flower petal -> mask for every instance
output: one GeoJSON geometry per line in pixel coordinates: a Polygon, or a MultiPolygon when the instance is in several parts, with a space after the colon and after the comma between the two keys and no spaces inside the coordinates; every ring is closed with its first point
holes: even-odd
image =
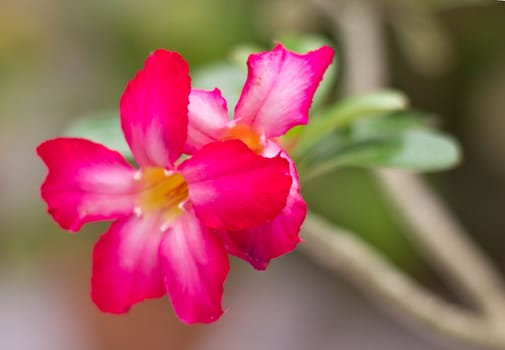
{"type": "Polygon", "coordinates": [[[181,156],[187,135],[187,117],[190,88],[190,80],[187,64],[181,56],[177,53],[164,50],[155,50],[147,60],[144,67],[129,83],[121,99],[120,105],[121,121],[122,128],[135,159],[140,166],[153,166],[168,167],[181,156]]]}
{"type": "Polygon", "coordinates": [[[298,176],[294,162],[278,145],[271,141],[266,146],[263,155],[269,157],[279,154],[289,162],[290,166],[290,172],[293,180],[287,200],[286,205],[280,214],[270,222],[247,230],[235,231],[217,231],[228,252],[247,261],[255,268],[259,270],[265,270],[271,259],[281,256],[295,249],[300,240],[299,233],[307,212],[307,208],[305,202],[300,194],[300,186],[298,176]]]}
{"type": "Polygon", "coordinates": [[[160,229],[159,219],[155,217],[143,218],[132,216],[113,223],[107,232],[100,237],[93,250],[92,285],[92,299],[101,311],[113,313],[126,313],[132,305],[148,298],[154,298],[162,296],[165,292],[158,256],[158,250],[163,233],[160,229]]]}
{"type": "Polygon", "coordinates": [[[241,141],[235,140],[221,142],[215,142],[205,146],[191,158],[182,163],[179,169],[188,183],[189,197],[195,209],[197,215],[208,228],[226,230],[241,230],[257,226],[277,216],[285,205],[291,182],[288,162],[279,156],[272,158],[265,158],[254,153],[241,141]]]}
{"type": "Polygon", "coordinates": [[[219,89],[208,91],[196,89],[192,89],[189,98],[189,105],[188,116],[189,120],[188,127],[188,136],[185,149],[186,153],[192,153],[209,143],[219,140],[223,131],[230,121],[228,115],[226,101],[222,96],[219,89]]]}
{"type": "Polygon", "coordinates": [[[48,168],[49,172],[41,188],[41,195],[48,205],[48,210],[56,222],[63,228],[74,232],[79,230],[84,223],[121,217],[132,213],[134,206],[134,175],[135,171],[118,152],[110,150],[102,145],[84,139],[72,138],[58,138],[44,142],[38,146],[37,152],[48,168]]]}
{"type": "Polygon", "coordinates": [[[248,60],[248,76],[240,98],[235,109],[235,122],[247,125],[268,138],[282,135],[293,126],[308,123],[308,112],[315,92],[322,78],[325,71],[333,59],[333,50],[325,46],[317,50],[301,55],[286,50],[282,45],[278,44],[272,51],[251,55],[248,60]]]}
{"type": "Polygon", "coordinates": [[[191,210],[178,218],[171,224],[162,240],[159,251],[159,255],[166,288],[176,313],[181,320],[189,324],[198,322],[209,323],[217,320],[224,313],[221,306],[224,282],[229,271],[229,264],[226,252],[218,238],[204,227],[191,210]]]}
{"type": "Polygon", "coordinates": [[[239,231],[219,231],[219,234],[228,252],[247,261],[255,268],[259,270],[265,270],[271,259],[281,256],[295,249],[300,240],[299,236],[300,228],[305,218],[307,209],[304,201],[298,191],[291,191],[285,207],[279,215],[270,222],[260,226],[251,229],[239,231]]]}

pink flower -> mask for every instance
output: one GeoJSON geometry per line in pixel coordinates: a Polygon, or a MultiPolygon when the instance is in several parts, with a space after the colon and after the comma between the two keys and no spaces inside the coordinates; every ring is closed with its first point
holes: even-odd
{"type": "Polygon", "coordinates": [[[299,232],[306,215],[306,205],[300,194],[300,188],[295,165],[287,153],[281,149],[276,140],[294,126],[308,123],[309,109],[316,90],[327,68],[333,60],[333,50],[327,46],[303,55],[292,53],[279,44],[272,51],[251,55],[248,60],[248,76],[240,98],[235,108],[233,120],[229,120],[226,102],[218,89],[211,91],[193,89],[190,94],[188,138],[185,148],[187,153],[193,153],[210,142],[221,140],[240,139],[252,150],[266,157],[275,157],[279,154],[290,163],[290,172],[293,179],[286,205],[281,213],[272,221],[250,229],[218,231],[228,252],[249,262],[257,269],[264,270],[271,259],[292,251],[300,241],[299,232]]]}
{"type": "Polygon", "coordinates": [[[179,318],[186,323],[211,322],[219,318],[223,312],[221,305],[224,281],[229,270],[228,258],[223,245],[213,231],[249,229],[272,219],[283,209],[292,182],[287,161],[278,155],[271,159],[262,157],[249,150],[242,142],[235,140],[210,143],[204,146],[189,159],[178,162],[186,142],[188,123],[188,100],[190,92],[190,79],[186,62],[177,53],[158,50],[147,59],[145,66],[127,86],[120,103],[122,129],[139,169],[132,167],[119,153],[94,142],[77,138],[58,138],[44,142],[36,150],[50,171],[41,188],[41,193],[54,220],[65,229],[76,232],[84,223],[101,220],[115,220],[93,249],[92,298],[99,308],[105,312],[126,313],[132,305],[145,299],[159,297],[167,293],[179,318]]]}

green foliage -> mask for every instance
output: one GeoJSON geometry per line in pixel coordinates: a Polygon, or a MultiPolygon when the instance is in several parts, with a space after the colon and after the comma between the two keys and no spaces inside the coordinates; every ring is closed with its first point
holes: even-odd
{"type": "Polygon", "coordinates": [[[75,122],[69,125],[65,133],[66,136],[84,138],[103,144],[109,148],[117,151],[127,158],[131,158],[131,153],[122,133],[118,112],[119,111],[105,111],[86,115],[80,118],[75,122]]]}
{"type": "Polygon", "coordinates": [[[417,171],[430,171],[446,169],[451,167],[459,162],[459,150],[455,141],[443,134],[425,130],[407,130],[387,136],[379,136],[358,140],[353,140],[334,152],[330,159],[315,164],[308,173],[306,177],[310,178],[338,167],[350,166],[369,167],[387,167],[402,168],[417,171]]]}
{"type": "Polygon", "coordinates": [[[405,109],[407,105],[407,99],[403,94],[393,91],[382,91],[375,93],[349,98],[339,102],[331,106],[319,113],[319,115],[312,116],[309,124],[302,133],[298,144],[294,152],[294,156],[298,157],[315,145],[318,141],[332,133],[337,129],[347,126],[359,119],[373,116],[378,117],[394,111],[405,109]]]}
{"type": "Polygon", "coordinates": [[[244,71],[239,66],[224,62],[209,65],[195,71],[192,75],[192,87],[208,90],[211,90],[217,87],[221,92],[224,98],[226,99],[229,110],[232,111],[240,95],[246,76],[244,71]]]}
{"type": "Polygon", "coordinates": [[[303,165],[302,176],[305,181],[329,171],[337,167],[364,167],[368,168],[381,167],[401,168],[416,171],[431,171],[447,169],[457,164],[460,158],[458,143],[449,136],[437,131],[431,130],[418,113],[401,112],[383,116],[379,118],[371,116],[331,135],[326,141],[320,142],[307,157],[303,165]]]}

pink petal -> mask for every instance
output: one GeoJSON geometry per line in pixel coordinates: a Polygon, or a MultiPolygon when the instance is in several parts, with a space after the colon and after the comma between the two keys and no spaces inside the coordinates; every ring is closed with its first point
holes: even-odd
{"type": "Polygon", "coordinates": [[[159,254],[166,288],[176,313],[181,320],[189,324],[198,322],[209,323],[217,320],[223,313],[222,307],[223,285],[229,270],[229,264],[226,252],[217,237],[205,228],[190,210],[174,221],[167,231],[160,245],[159,254]]]}
{"type": "Polygon", "coordinates": [[[143,69],[129,83],[121,99],[120,108],[122,129],[136,161],[141,166],[155,166],[168,167],[181,156],[187,135],[187,117],[190,88],[190,80],[187,64],[179,54],[164,50],[156,50],[148,58],[143,69]]]}
{"type": "Polygon", "coordinates": [[[259,270],[265,270],[271,259],[278,257],[294,250],[300,240],[299,236],[300,228],[305,218],[307,209],[304,201],[300,194],[296,191],[291,191],[285,207],[279,215],[272,221],[268,223],[248,230],[224,232],[220,230],[219,234],[228,252],[247,261],[254,267],[259,270]]]}
{"type": "MultiPolygon", "coordinates": [[[[259,270],[265,270],[271,259],[281,256],[295,249],[300,240],[299,233],[307,212],[307,208],[305,202],[300,194],[300,186],[294,162],[290,158],[283,150],[280,155],[289,161],[291,174],[293,180],[287,200],[286,205],[280,214],[270,222],[247,230],[235,231],[219,231],[219,234],[228,252],[247,261],[254,267],[259,270]]],[[[279,154],[280,147],[272,142],[268,142],[264,155],[271,156],[275,154],[279,154]]]]}
{"type": "Polygon", "coordinates": [[[84,139],[72,138],[58,138],[44,142],[38,146],[37,152],[48,168],[49,172],[41,188],[41,195],[48,205],[48,210],[58,224],[65,229],[72,231],[78,231],[83,224],[88,222],[115,218],[128,215],[134,210],[134,175],[135,171],[118,152],[113,151],[101,145],[84,139]]]}
{"type": "Polygon", "coordinates": [[[92,285],[92,299],[101,311],[113,313],[126,313],[132,305],[148,298],[155,298],[166,294],[159,264],[158,251],[161,239],[164,234],[160,229],[160,223],[157,217],[141,218],[133,216],[114,222],[106,233],[102,235],[93,250],[92,285]]]}
{"type": "Polygon", "coordinates": [[[247,125],[268,138],[283,135],[293,126],[308,123],[308,112],[315,92],[322,78],[325,71],[333,59],[333,50],[326,46],[303,55],[296,54],[285,49],[282,45],[278,44],[272,51],[251,55],[248,60],[248,77],[244,86],[242,94],[235,109],[235,118],[237,122],[247,125]]]}
{"type": "Polygon", "coordinates": [[[191,158],[181,164],[180,169],[188,184],[189,192],[189,197],[194,206],[196,213],[208,228],[227,230],[240,230],[250,228],[262,224],[278,215],[285,205],[291,182],[288,162],[279,156],[272,158],[266,158],[253,153],[243,142],[236,140],[220,142],[215,142],[205,146],[191,158]]]}
{"type": "Polygon", "coordinates": [[[228,115],[226,101],[222,96],[219,89],[208,91],[196,89],[192,89],[189,98],[189,107],[188,116],[189,120],[188,129],[188,136],[185,149],[186,153],[192,153],[209,143],[219,140],[223,131],[230,121],[228,115]]]}

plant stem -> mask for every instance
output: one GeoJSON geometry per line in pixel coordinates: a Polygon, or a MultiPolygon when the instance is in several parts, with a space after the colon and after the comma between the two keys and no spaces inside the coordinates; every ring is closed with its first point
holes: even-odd
{"type": "Polygon", "coordinates": [[[439,333],[450,336],[470,344],[496,349],[505,349],[505,333],[501,332],[494,327],[490,320],[475,313],[467,311],[458,306],[449,303],[425,289],[388,262],[377,252],[354,234],[337,227],[313,213],[309,213],[304,224],[302,232],[306,243],[301,245],[301,249],[314,260],[322,266],[339,273],[350,280],[361,289],[384,302],[392,309],[401,311],[439,333]]]}
{"type": "MultiPolygon", "coordinates": [[[[433,331],[454,337],[471,344],[497,349],[505,349],[505,288],[499,274],[493,265],[470,239],[434,193],[417,176],[402,172],[378,171],[377,176],[385,192],[395,205],[397,211],[409,225],[409,235],[428,258],[429,262],[477,306],[477,312],[469,312],[462,307],[451,304],[418,285],[407,276],[389,264],[370,247],[349,233],[336,228],[313,214],[309,215],[304,226],[303,235],[308,242],[303,249],[321,264],[342,274],[352,280],[366,291],[382,297],[392,309],[396,309],[430,327],[433,331]]],[[[354,95],[375,90],[385,85],[388,74],[380,17],[376,4],[370,1],[351,1],[311,0],[332,18],[338,36],[342,37],[345,69],[344,88],[348,95],[354,95]]]]}
{"type": "Polygon", "coordinates": [[[446,276],[472,301],[489,316],[500,322],[496,326],[505,327],[505,288],[498,272],[489,260],[468,237],[464,229],[452,216],[446,207],[435,194],[427,186],[422,179],[411,174],[404,172],[389,170],[381,170],[376,173],[386,195],[394,205],[396,211],[400,213],[404,222],[408,225],[409,236],[431,264],[446,276]]]}

